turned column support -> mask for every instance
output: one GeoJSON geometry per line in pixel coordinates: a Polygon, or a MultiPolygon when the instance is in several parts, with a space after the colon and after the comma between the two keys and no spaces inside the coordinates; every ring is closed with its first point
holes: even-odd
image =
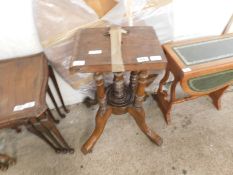
{"type": "Polygon", "coordinates": [[[146,71],[141,71],[139,74],[138,84],[137,86],[135,98],[134,102],[134,106],[137,108],[142,108],[142,104],[144,100],[145,94],[145,89],[147,81],[148,76],[148,72],[146,71]]]}
{"type": "Polygon", "coordinates": [[[138,78],[138,72],[136,71],[132,71],[130,77],[130,82],[129,86],[132,90],[134,94],[135,94],[137,86],[138,78]]]}
{"type": "Polygon", "coordinates": [[[102,73],[96,73],[94,77],[96,82],[97,90],[97,98],[100,108],[100,114],[102,114],[103,115],[106,110],[107,106],[107,104],[105,90],[103,75],[102,73]]]}
{"type": "Polygon", "coordinates": [[[148,75],[147,71],[141,71],[138,79],[138,74],[136,71],[131,73],[130,82],[129,86],[125,86],[124,77],[122,72],[114,73],[113,84],[108,87],[106,94],[105,92],[103,76],[102,74],[98,73],[95,74],[95,78],[97,87],[97,98],[99,102],[99,109],[96,115],[95,124],[95,128],[88,140],[83,144],[81,151],[85,154],[91,152],[94,146],[100,137],[111,114],[121,115],[128,112],[134,119],[136,123],[143,133],[153,142],[158,145],[161,145],[163,141],[161,137],[150,129],[146,123],[145,118],[145,113],[143,109],[142,103],[144,102],[145,90],[147,83],[147,79],[148,75]]]}

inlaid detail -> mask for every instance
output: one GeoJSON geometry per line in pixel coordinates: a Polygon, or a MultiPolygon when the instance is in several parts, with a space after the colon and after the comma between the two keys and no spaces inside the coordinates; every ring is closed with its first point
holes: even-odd
{"type": "Polygon", "coordinates": [[[193,91],[202,92],[214,90],[221,86],[230,82],[233,81],[233,69],[229,70],[212,74],[210,74],[188,80],[188,84],[189,86],[193,91]]]}
{"type": "Polygon", "coordinates": [[[192,44],[175,47],[173,47],[173,49],[176,53],[186,65],[192,65],[197,64],[214,61],[216,60],[228,58],[233,57],[233,37],[230,37],[226,38],[196,43],[192,44]]]}

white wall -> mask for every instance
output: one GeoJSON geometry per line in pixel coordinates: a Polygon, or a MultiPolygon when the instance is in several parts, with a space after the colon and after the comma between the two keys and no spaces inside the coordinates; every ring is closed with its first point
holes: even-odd
{"type": "Polygon", "coordinates": [[[233,13],[233,0],[174,0],[173,8],[174,10],[174,36],[175,40],[182,39],[199,37],[213,35],[220,35],[227,23],[229,19],[233,13]]]}
{"type": "Polygon", "coordinates": [[[22,56],[35,53],[38,53],[42,51],[42,48],[40,44],[38,39],[36,30],[34,25],[32,7],[32,0],[1,0],[0,3],[0,55],[0,59],[12,58],[13,57],[22,56]]]}

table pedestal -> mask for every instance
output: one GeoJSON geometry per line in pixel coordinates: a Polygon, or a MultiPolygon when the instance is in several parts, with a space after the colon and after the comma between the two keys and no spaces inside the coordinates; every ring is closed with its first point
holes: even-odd
{"type": "Polygon", "coordinates": [[[100,72],[95,74],[95,78],[97,87],[97,97],[99,105],[98,111],[96,115],[96,125],[94,130],[92,134],[86,142],[82,147],[81,151],[85,154],[90,152],[101,135],[103,131],[108,120],[112,113],[118,115],[129,113],[134,119],[139,127],[151,141],[158,145],[162,145],[162,138],[150,129],[147,125],[145,121],[145,113],[142,104],[144,100],[145,92],[145,88],[147,81],[148,74],[147,71],[141,71],[138,75],[138,72],[131,72],[130,83],[127,87],[124,81],[123,73],[114,73],[114,79],[113,84],[109,86],[105,93],[105,88],[104,83],[103,76],[100,72]]]}

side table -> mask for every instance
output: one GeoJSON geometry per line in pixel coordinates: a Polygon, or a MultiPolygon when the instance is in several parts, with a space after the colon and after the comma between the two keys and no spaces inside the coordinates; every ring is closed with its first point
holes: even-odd
{"type": "Polygon", "coordinates": [[[158,145],[162,145],[162,138],[150,129],[145,122],[145,113],[142,104],[144,100],[145,90],[148,75],[147,70],[163,70],[166,66],[166,59],[156,35],[152,27],[127,27],[119,28],[115,28],[98,28],[86,29],[82,31],[78,38],[75,50],[75,54],[72,65],[70,69],[71,72],[82,72],[95,73],[94,79],[95,78],[97,89],[97,97],[99,105],[99,109],[96,115],[96,125],[92,134],[83,146],[81,150],[85,154],[90,152],[101,135],[108,120],[111,114],[122,115],[120,114],[129,113],[134,118],[137,124],[150,140],[158,145]],[[104,82],[104,72],[112,72],[114,75],[113,83],[105,89],[104,82]],[[131,71],[130,82],[127,86],[126,84],[123,75],[127,71],[131,71]]]}
{"type": "Polygon", "coordinates": [[[201,96],[208,95],[212,99],[214,106],[219,110],[221,106],[221,98],[224,92],[233,81],[233,34],[229,34],[216,37],[210,37],[199,39],[176,42],[172,42],[164,45],[164,50],[168,60],[168,64],[165,75],[161,81],[159,88],[155,96],[156,101],[157,101],[160,108],[164,115],[165,119],[168,124],[171,122],[171,110],[173,105],[179,103],[194,99],[201,96]],[[176,88],[178,83],[180,83],[181,87],[189,96],[182,98],[176,98],[176,88]],[[170,97],[168,92],[162,89],[167,81],[171,73],[174,77],[173,81],[170,88],[170,97]]]}

